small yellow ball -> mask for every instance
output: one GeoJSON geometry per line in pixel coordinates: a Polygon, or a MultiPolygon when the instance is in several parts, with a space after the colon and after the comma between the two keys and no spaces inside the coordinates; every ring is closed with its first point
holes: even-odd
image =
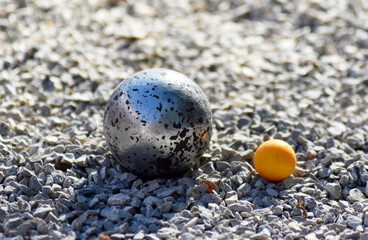
{"type": "Polygon", "coordinates": [[[290,176],[293,172],[295,168],[296,164],[296,156],[294,151],[292,147],[285,141],[276,139],[272,139],[267,141],[260,145],[255,154],[254,159],[254,165],[256,170],[260,176],[270,182],[279,182],[290,176]]]}

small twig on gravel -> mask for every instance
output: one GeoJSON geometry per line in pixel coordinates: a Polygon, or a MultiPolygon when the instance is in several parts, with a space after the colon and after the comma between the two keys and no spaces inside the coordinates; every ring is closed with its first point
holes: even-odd
{"type": "Polygon", "coordinates": [[[307,211],[303,205],[303,203],[304,202],[300,201],[296,203],[295,207],[302,210],[303,212],[303,216],[306,220],[307,216],[307,211]]]}

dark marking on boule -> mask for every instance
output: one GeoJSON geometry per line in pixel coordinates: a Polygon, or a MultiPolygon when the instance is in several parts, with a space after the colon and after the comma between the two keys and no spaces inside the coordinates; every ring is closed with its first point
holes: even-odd
{"type": "Polygon", "coordinates": [[[157,107],[155,108],[161,112],[162,110],[162,103],[159,103],[159,107],[157,107]]]}
{"type": "Polygon", "coordinates": [[[180,137],[183,138],[186,136],[187,132],[189,132],[189,129],[185,128],[183,128],[183,129],[179,134],[180,137]]]}
{"type": "Polygon", "coordinates": [[[192,137],[193,135],[193,140],[194,144],[198,142],[199,138],[196,133],[197,132],[193,132],[192,137]]]}
{"type": "Polygon", "coordinates": [[[181,123],[180,122],[176,124],[174,121],[173,126],[175,128],[180,129],[181,127],[181,123]]]}
{"type": "Polygon", "coordinates": [[[168,139],[172,140],[176,140],[178,137],[178,135],[173,135],[175,136],[172,136],[168,139]]]}

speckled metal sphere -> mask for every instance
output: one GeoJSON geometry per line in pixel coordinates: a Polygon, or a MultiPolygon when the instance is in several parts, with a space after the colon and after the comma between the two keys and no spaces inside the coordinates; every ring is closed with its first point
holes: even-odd
{"type": "Polygon", "coordinates": [[[142,177],[172,177],[189,170],[200,158],[209,144],[212,132],[212,116],[208,100],[198,85],[181,73],[166,69],[148,69],[135,74],[120,83],[113,93],[108,103],[104,117],[104,132],[107,143],[115,159],[126,169],[142,177]]]}

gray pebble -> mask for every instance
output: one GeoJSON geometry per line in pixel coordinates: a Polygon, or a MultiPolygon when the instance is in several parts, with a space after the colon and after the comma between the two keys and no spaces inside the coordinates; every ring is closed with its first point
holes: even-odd
{"type": "Polygon", "coordinates": [[[122,193],[120,193],[118,194],[112,195],[107,201],[107,202],[109,205],[118,206],[122,206],[128,204],[130,201],[130,197],[122,193]]]}
{"type": "Polygon", "coordinates": [[[44,219],[46,223],[52,222],[55,223],[59,223],[59,219],[57,218],[53,212],[49,212],[45,218],[44,219]]]}
{"type": "Polygon", "coordinates": [[[159,198],[163,198],[173,195],[176,191],[176,189],[174,188],[169,188],[165,189],[159,189],[159,190],[156,196],[159,198]]]}
{"type": "Polygon", "coordinates": [[[139,199],[141,198],[136,197],[132,197],[130,203],[131,206],[138,208],[141,206],[141,202],[143,202],[139,199]]]}
{"type": "Polygon", "coordinates": [[[283,207],[280,205],[276,206],[275,206],[273,210],[273,214],[277,215],[281,215],[283,211],[283,207]]]}
{"type": "Polygon", "coordinates": [[[209,174],[215,171],[214,165],[213,162],[209,162],[207,163],[200,168],[202,169],[204,173],[209,174]]]}
{"type": "Polygon", "coordinates": [[[368,233],[362,233],[361,237],[360,235],[361,239],[362,240],[368,240],[368,233]]]}
{"type": "Polygon", "coordinates": [[[87,165],[87,156],[85,155],[83,155],[81,156],[74,160],[76,161],[74,161],[75,165],[76,165],[80,167],[86,167],[87,165]]]}
{"type": "Polygon", "coordinates": [[[254,157],[254,155],[255,153],[253,149],[249,149],[243,152],[242,153],[242,159],[247,160],[245,161],[249,161],[253,159],[254,157]]]}
{"type": "Polygon", "coordinates": [[[341,184],[335,183],[327,183],[325,187],[327,191],[333,199],[340,199],[341,195],[341,191],[342,189],[340,185],[341,184]]]}
{"type": "Polygon", "coordinates": [[[264,181],[262,179],[258,179],[260,180],[257,180],[254,186],[259,189],[264,189],[265,188],[264,181]]]}
{"type": "Polygon", "coordinates": [[[43,170],[44,168],[44,173],[46,174],[50,174],[56,171],[55,167],[50,163],[48,163],[44,165],[43,170]]]}
{"type": "Polygon", "coordinates": [[[30,180],[29,185],[30,188],[37,192],[41,190],[42,188],[42,186],[40,182],[36,176],[31,176],[30,180]]]}
{"type": "Polygon", "coordinates": [[[241,176],[237,175],[234,175],[230,177],[230,180],[235,184],[239,186],[242,184],[243,184],[243,178],[241,176]]]}
{"type": "Polygon", "coordinates": [[[241,200],[237,203],[234,203],[229,205],[228,208],[233,211],[240,212],[251,212],[253,209],[252,204],[247,201],[243,200],[241,200]]]}
{"type": "Polygon", "coordinates": [[[111,207],[105,207],[105,208],[101,210],[100,215],[115,223],[120,220],[120,215],[119,215],[120,213],[118,209],[114,207],[110,208],[111,207]]]}
{"type": "Polygon", "coordinates": [[[238,198],[237,195],[231,195],[233,196],[226,197],[226,199],[224,200],[227,206],[231,206],[230,205],[238,202],[238,198]]]}
{"type": "Polygon", "coordinates": [[[128,186],[130,186],[132,183],[133,182],[137,179],[137,176],[131,173],[125,172],[121,175],[120,180],[128,186]]]}
{"type": "Polygon", "coordinates": [[[185,203],[179,202],[175,202],[172,206],[172,211],[175,212],[180,212],[184,210],[185,208],[186,210],[187,204],[185,203]]]}
{"type": "Polygon", "coordinates": [[[149,193],[154,191],[160,188],[161,187],[159,183],[156,181],[152,181],[148,183],[147,190],[149,193]]]}
{"type": "Polygon", "coordinates": [[[38,206],[33,214],[34,217],[45,218],[48,213],[55,210],[54,209],[54,208],[48,205],[42,205],[38,206]]]}
{"type": "Polygon", "coordinates": [[[277,197],[278,195],[278,191],[274,189],[270,188],[268,188],[267,190],[266,188],[266,193],[273,197],[277,197]]]}
{"type": "Polygon", "coordinates": [[[16,218],[11,218],[6,221],[3,227],[6,232],[11,230],[15,228],[21,224],[23,223],[24,219],[19,217],[14,217],[16,218]]]}
{"type": "Polygon", "coordinates": [[[348,198],[351,203],[360,202],[358,201],[363,201],[365,198],[364,194],[358,189],[356,188],[349,190],[349,194],[348,198]]]}
{"type": "Polygon", "coordinates": [[[174,239],[178,236],[179,232],[179,231],[173,228],[165,227],[163,228],[161,228],[157,233],[157,235],[161,238],[166,239],[170,239],[174,238],[174,239]]]}
{"type": "Polygon", "coordinates": [[[230,168],[231,167],[230,163],[229,163],[225,161],[217,161],[216,164],[216,169],[221,172],[225,170],[226,169],[230,168]]]}
{"type": "Polygon", "coordinates": [[[360,226],[362,225],[362,219],[361,217],[350,215],[352,216],[348,216],[346,220],[348,225],[349,226],[355,229],[360,226]]]}

